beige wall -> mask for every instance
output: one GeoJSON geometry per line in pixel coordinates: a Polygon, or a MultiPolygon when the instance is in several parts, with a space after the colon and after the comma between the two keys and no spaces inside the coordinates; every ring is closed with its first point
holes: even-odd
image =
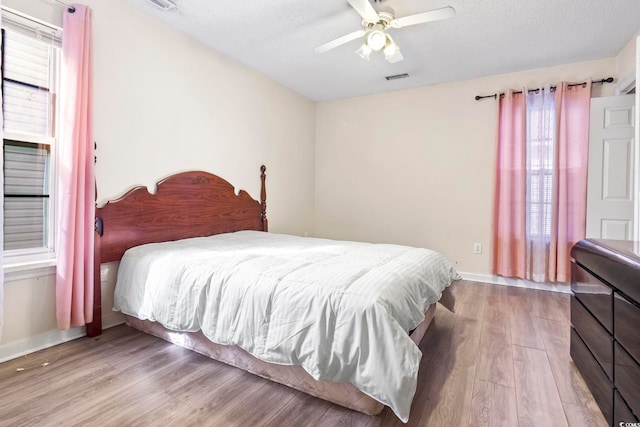
{"type": "Polygon", "coordinates": [[[50,330],[56,328],[55,317],[55,305],[51,302],[55,300],[55,275],[46,275],[29,279],[5,280],[4,289],[4,324],[0,344],[6,344],[25,339],[50,330]]]}
{"type": "MultiPolygon", "coordinates": [[[[259,74],[205,47],[121,0],[84,0],[92,8],[94,17],[95,137],[98,146],[96,172],[100,203],[119,196],[134,185],[152,185],[161,178],[178,171],[200,169],[218,174],[255,197],[259,197],[259,165],[267,164],[268,215],[271,231],[300,234],[313,231],[315,104],[259,74]]],[[[23,340],[55,329],[53,302],[54,283],[53,276],[6,282],[5,323],[1,346],[12,341],[23,340]]],[[[41,0],[2,0],[5,5],[54,23],[63,8],[41,0]]],[[[107,316],[111,306],[108,299],[103,307],[107,316]]]]}
{"type": "MultiPolygon", "coordinates": [[[[616,67],[615,57],[601,60],[495,76],[383,94],[321,103],[317,105],[316,132],[315,235],[334,238],[406,244],[431,248],[442,253],[455,263],[459,271],[483,274],[490,273],[490,241],[493,195],[493,176],[496,134],[496,102],[492,99],[474,101],[476,94],[489,94],[509,88],[533,87],[565,80],[572,81],[615,75],[616,67]],[[473,254],[473,242],[482,243],[482,255],[473,254]]],[[[612,95],[614,85],[595,86],[595,96],[612,95]]]]}
{"type": "Polygon", "coordinates": [[[629,41],[617,56],[616,59],[616,63],[617,75],[620,81],[624,81],[635,77],[636,65],[636,40],[640,35],[640,31],[634,36],[629,41]]]}

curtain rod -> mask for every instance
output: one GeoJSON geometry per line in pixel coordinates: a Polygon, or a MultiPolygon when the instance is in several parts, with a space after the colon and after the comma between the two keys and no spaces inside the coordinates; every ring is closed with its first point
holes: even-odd
{"type": "MultiPolygon", "coordinates": [[[[478,95],[474,97],[476,101],[481,100],[487,98],[492,98],[497,99],[497,96],[504,96],[504,93],[494,93],[496,94],[482,96],[478,95]]],[[[598,83],[602,84],[607,83],[612,83],[614,80],[613,76],[612,77],[604,78],[596,81],[592,81],[592,83],[598,83]]],[[[568,87],[580,86],[581,85],[586,85],[586,82],[570,84],[569,83],[568,87]]],[[[529,89],[527,92],[531,93],[532,92],[538,93],[540,91],[540,87],[535,89],[529,89]]],[[[554,91],[556,88],[556,86],[551,86],[551,91],[554,91]]],[[[517,91],[512,94],[518,94],[522,93],[522,91],[517,91]]]]}
{"type": "Polygon", "coordinates": [[[75,7],[62,1],[58,0],[52,0],[67,7],[69,12],[72,13],[74,13],[76,9],[75,8],[75,7]]]}

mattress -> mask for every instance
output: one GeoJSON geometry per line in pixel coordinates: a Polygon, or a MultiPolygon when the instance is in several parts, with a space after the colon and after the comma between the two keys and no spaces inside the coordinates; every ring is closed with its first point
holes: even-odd
{"type": "Polygon", "coordinates": [[[152,320],[173,331],[201,332],[212,342],[223,345],[236,345],[259,359],[271,363],[300,366],[316,380],[351,383],[361,391],[391,408],[402,421],[407,421],[416,385],[421,352],[407,333],[422,321],[427,307],[438,300],[457,275],[451,264],[441,255],[431,250],[398,245],[376,244],[328,240],[252,231],[242,231],[198,238],[144,245],[127,250],[120,264],[115,294],[114,309],[143,320],[152,320]]]}

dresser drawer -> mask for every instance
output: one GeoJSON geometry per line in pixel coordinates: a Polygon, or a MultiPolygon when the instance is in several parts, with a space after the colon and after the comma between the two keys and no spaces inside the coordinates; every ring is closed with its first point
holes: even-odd
{"type": "Polygon", "coordinates": [[[639,308],[623,296],[616,292],[614,299],[614,310],[615,337],[634,359],[640,362],[640,308],[639,308]]]}
{"type": "Polygon", "coordinates": [[[630,409],[618,391],[614,389],[614,419],[613,425],[618,426],[622,423],[629,423],[638,422],[638,418],[634,416],[630,409]]]}
{"type": "Polygon", "coordinates": [[[571,323],[575,329],[596,359],[611,381],[613,381],[613,338],[608,332],[593,316],[582,304],[575,296],[571,296],[571,323]]]}
{"type": "Polygon", "coordinates": [[[617,342],[615,345],[615,383],[618,390],[631,409],[636,414],[640,414],[640,366],[617,342]]]}
{"type": "Polygon", "coordinates": [[[573,360],[588,386],[600,408],[607,422],[611,425],[613,418],[613,386],[600,366],[596,361],[576,331],[572,327],[570,342],[570,353],[573,360]]]}
{"type": "Polygon", "coordinates": [[[598,279],[573,261],[571,265],[572,273],[571,289],[574,294],[600,322],[611,333],[613,333],[613,293],[612,288],[604,284],[598,279]]]}

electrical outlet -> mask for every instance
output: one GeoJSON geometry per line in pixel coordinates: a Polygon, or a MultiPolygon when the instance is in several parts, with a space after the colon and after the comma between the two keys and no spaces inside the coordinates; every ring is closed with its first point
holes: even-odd
{"type": "Polygon", "coordinates": [[[481,254],[482,252],[482,244],[480,243],[474,243],[473,248],[474,255],[475,254],[481,254]]]}

